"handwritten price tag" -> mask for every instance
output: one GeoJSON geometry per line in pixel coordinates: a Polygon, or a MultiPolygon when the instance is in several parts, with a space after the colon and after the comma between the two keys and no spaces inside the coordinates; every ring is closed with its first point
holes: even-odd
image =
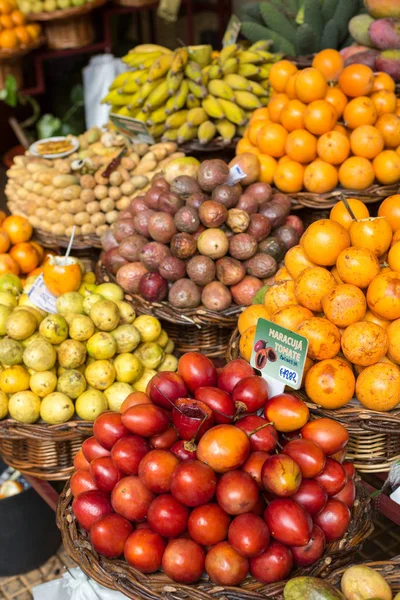
{"type": "Polygon", "coordinates": [[[297,384],[298,381],[296,372],[288,369],[286,368],[281,367],[279,371],[279,374],[280,378],[286,382],[291,383],[297,384]]]}

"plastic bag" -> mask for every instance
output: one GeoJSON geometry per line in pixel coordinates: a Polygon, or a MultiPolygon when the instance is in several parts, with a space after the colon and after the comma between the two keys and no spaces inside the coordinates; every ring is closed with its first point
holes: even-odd
{"type": "Polygon", "coordinates": [[[102,127],[108,120],[110,107],[106,104],[100,104],[101,100],[107,95],[109,87],[117,75],[127,70],[127,66],[119,59],[110,54],[105,54],[92,57],[89,63],[83,70],[83,76],[85,107],[85,116],[87,129],[95,126],[102,127]]]}
{"type": "Polygon", "coordinates": [[[110,590],[98,584],[94,581],[90,579],[77,567],[64,574],[63,578],[58,579],[35,587],[32,591],[34,600],[68,600],[123,600],[128,597],[119,592],[110,590]]]}

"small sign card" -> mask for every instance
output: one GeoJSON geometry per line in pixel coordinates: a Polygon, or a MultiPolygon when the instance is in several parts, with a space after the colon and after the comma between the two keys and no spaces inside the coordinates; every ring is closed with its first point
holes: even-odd
{"type": "Polygon", "coordinates": [[[286,384],[296,390],[300,388],[308,349],[308,341],[305,337],[277,325],[265,319],[260,318],[257,323],[251,360],[251,364],[254,368],[259,370],[270,386],[271,395],[275,395],[283,392],[286,384]]]}
{"type": "Polygon", "coordinates": [[[232,15],[229,21],[225,32],[222,41],[222,47],[225,47],[231,44],[235,44],[239,35],[241,27],[241,21],[236,15],[232,15]]]}
{"type": "Polygon", "coordinates": [[[154,144],[155,140],[154,139],[149,132],[147,127],[144,122],[127,116],[123,116],[111,113],[110,115],[110,119],[120,132],[122,134],[133,140],[150,144],[154,144]]]}
{"type": "Polygon", "coordinates": [[[39,308],[49,313],[53,314],[57,313],[56,302],[56,297],[52,294],[49,291],[45,285],[44,281],[43,274],[40,274],[35,281],[32,287],[28,293],[29,298],[32,303],[39,308]]]}

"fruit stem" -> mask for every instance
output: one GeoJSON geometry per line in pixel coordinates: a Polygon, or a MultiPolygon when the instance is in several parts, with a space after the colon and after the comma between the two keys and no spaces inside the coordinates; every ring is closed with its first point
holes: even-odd
{"type": "Polygon", "coordinates": [[[346,197],[344,196],[341,197],[341,198],[344,205],[346,209],[353,221],[355,221],[357,220],[352,210],[346,197]]]}
{"type": "Polygon", "coordinates": [[[163,396],[165,400],[171,404],[173,408],[176,408],[182,415],[183,413],[183,411],[176,406],[173,401],[170,400],[160,389],[157,385],[154,385],[155,389],[163,396]]]}
{"type": "Polygon", "coordinates": [[[250,431],[249,437],[250,437],[254,434],[268,426],[273,426],[273,424],[272,422],[268,422],[266,423],[261,425],[251,432],[250,431]]]}

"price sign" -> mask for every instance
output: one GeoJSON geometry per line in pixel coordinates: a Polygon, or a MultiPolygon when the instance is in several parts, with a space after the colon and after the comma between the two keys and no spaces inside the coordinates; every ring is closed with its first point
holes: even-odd
{"type": "Polygon", "coordinates": [[[141,121],[127,116],[123,116],[111,113],[110,115],[110,119],[115,126],[116,126],[120,133],[126,136],[130,139],[134,139],[136,141],[142,142],[150,144],[154,144],[155,142],[154,138],[150,134],[145,124],[141,121]]]}
{"type": "Polygon", "coordinates": [[[287,385],[295,389],[300,389],[308,347],[308,340],[304,337],[264,319],[258,319],[251,359],[251,365],[260,371],[269,384],[274,395],[282,392],[287,385]]]}
{"type": "Polygon", "coordinates": [[[56,297],[52,294],[49,291],[45,285],[43,277],[43,274],[40,274],[35,281],[32,287],[28,293],[29,298],[32,303],[39,308],[49,313],[53,314],[57,313],[56,302],[56,297]]]}

